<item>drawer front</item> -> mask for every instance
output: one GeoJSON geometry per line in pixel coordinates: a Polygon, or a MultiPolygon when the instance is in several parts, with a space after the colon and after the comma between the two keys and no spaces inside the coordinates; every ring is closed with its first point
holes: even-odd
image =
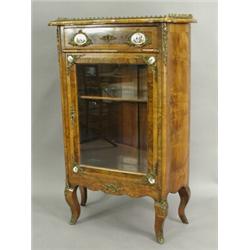
{"type": "Polygon", "coordinates": [[[65,27],[63,31],[63,49],[67,49],[94,50],[110,50],[124,50],[157,49],[158,45],[159,38],[158,32],[158,28],[154,26],[148,27],[72,27],[65,27]]]}

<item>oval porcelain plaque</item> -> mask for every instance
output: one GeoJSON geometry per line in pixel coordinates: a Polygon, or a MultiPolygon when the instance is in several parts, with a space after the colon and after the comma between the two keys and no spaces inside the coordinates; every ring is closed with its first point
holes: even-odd
{"type": "Polygon", "coordinates": [[[142,33],[139,32],[135,33],[131,36],[130,40],[131,42],[132,43],[136,45],[141,45],[145,44],[146,40],[146,36],[142,33]]]}
{"type": "Polygon", "coordinates": [[[84,45],[87,41],[88,40],[86,35],[82,33],[79,33],[75,35],[74,38],[74,42],[78,45],[84,45]]]}
{"type": "Polygon", "coordinates": [[[148,63],[149,65],[153,65],[156,61],[155,57],[153,56],[152,56],[148,58],[148,63]]]}

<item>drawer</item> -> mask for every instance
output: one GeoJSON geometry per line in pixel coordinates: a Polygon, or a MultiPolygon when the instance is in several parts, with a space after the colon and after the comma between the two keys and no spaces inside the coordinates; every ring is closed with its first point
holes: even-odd
{"type": "Polygon", "coordinates": [[[154,26],[145,27],[119,27],[63,27],[63,49],[67,49],[94,50],[132,50],[153,49],[157,49],[159,40],[159,32],[158,27],[154,26]]]}

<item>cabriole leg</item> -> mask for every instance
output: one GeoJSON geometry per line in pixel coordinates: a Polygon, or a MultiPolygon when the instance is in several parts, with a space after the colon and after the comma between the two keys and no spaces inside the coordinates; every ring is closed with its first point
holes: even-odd
{"type": "Polygon", "coordinates": [[[163,244],[164,242],[164,232],[163,234],[164,227],[164,223],[166,216],[167,218],[168,209],[168,205],[167,200],[163,200],[161,201],[155,201],[155,206],[154,204],[155,210],[155,231],[156,239],[158,243],[163,244]]]}
{"type": "Polygon", "coordinates": [[[87,188],[83,187],[84,186],[79,186],[80,191],[81,195],[81,206],[86,206],[87,198],[87,188]]]}
{"type": "Polygon", "coordinates": [[[190,198],[191,194],[190,188],[187,185],[186,187],[182,187],[178,192],[180,197],[180,203],[178,211],[179,216],[181,220],[184,224],[188,224],[189,223],[186,217],[185,212],[185,208],[190,198]]]}
{"type": "Polygon", "coordinates": [[[72,225],[76,223],[78,218],[79,218],[80,214],[80,206],[77,197],[77,192],[76,194],[77,188],[78,186],[71,187],[67,185],[66,184],[64,195],[65,193],[65,198],[71,210],[71,217],[70,224],[72,225]]]}

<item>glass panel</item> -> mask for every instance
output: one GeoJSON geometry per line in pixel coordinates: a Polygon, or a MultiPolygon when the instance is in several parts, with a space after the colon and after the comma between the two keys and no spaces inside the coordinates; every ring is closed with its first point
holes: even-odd
{"type": "Polygon", "coordinates": [[[79,109],[80,151],[80,163],[85,165],[136,172],[146,172],[147,160],[147,65],[105,64],[77,64],[78,105],[79,109]]]}

